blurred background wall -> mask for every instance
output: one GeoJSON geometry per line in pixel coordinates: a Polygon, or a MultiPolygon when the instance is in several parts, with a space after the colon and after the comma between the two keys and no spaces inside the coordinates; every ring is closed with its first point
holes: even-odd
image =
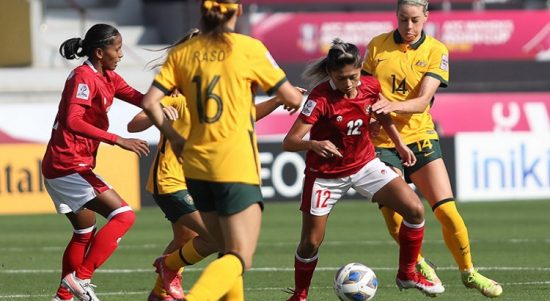
{"type": "Polygon", "coordinates": [[[4,46],[0,47],[0,67],[23,66],[28,66],[32,64],[31,33],[31,4],[27,1],[0,0],[0,28],[4,28],[0,33],[0,39],[4,46]]]}

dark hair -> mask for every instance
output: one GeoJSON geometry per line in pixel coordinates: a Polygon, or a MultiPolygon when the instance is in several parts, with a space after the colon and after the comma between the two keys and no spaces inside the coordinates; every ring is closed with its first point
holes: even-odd
{"type": "Polygon", "coordinates": [[[229,45],[229,42],[223,34],[229,31],[226,27],[227,21],[232,18],[238,9],[239,1],[237,0],[203,0],[201,7],[201,28],[204,34],[210,36],[215,40],[220,41],[229,45]]]}
{"type": "Polygon", "coordinates": [[[89,57],[93,54],[93,50],[100,48],[104,49],[107,46],[113,43],[115,37],[120,35],[119,31],[113,26],[106,24],[96,24],[87,31],[84,39],[78,38],[71,38],[65,41],[60,45],[59,50],[60,55],[66,59],[70,60],[86,56],[89,57]]]}
{"type": "Polygon", "coordinates": [[[165,60],[167,53],[173,48],[199,35],[200,34],[200,30],[196,28],[192,28],[179,40],[176,42],[166,47],[156,50],[150,50],[153,51],[161,51],[166,50],[166,53],[165,53],[160,57],[148,62],[146,66],[150,69],[153,69],[162,66],[165,60]]]}
{"type": "Polygon", "coordinates": [[[362,59],[358,47],[351,43],[344,43],[341,39],[337,38],[333,40],[332,45],[326,57],[320,59],[308,65],[301,76],[313,86],[314,86],[327,79],[331,71],[339,70],[348,65],[352,65],[357,68],[362,67],[362,59]]]}

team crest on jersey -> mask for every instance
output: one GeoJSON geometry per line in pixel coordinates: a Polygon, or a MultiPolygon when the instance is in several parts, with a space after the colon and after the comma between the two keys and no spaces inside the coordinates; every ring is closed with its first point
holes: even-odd
{"type": "Polygon", "coordinates": [[[316,105],[316,102],[310,99],[308,99],[304,105],[304,106],[301,113],[307,116],[310,116],[312,113],[316,105]]]}
{"type": "Polygon", "coordinates": [[[336,120],[338,121],[336,122],[340,122],[344,119],[343,118],[340,114],[339,116],[337,116],[336,120]]]}
{"type": "Polygon", "coordinates": [[[445,70],[443,71],[448,71],[449,67],[448,55],[444,54],[441,59],[440,69],[445,70]]]}
{"type": "Polygon", "coordinates": [[[77,98],[81,99],[88,100],[89,96],[89,89],[87,85],[87,84],[82,83],[78,85],[76,97],[77,98]]]}
{"type": "Polygon", "coordinates": [[[421,67],[425,67],[427,66],[427,62],[423,61],[418,61],[416,64],[416,66],[421,67]]]}

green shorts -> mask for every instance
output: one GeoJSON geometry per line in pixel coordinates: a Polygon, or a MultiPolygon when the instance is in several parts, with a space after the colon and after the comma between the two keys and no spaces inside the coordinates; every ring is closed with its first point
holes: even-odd
{"type": "Polygon", "coordinates": [[[376,148],[376,152],[381,161],[390,166],[400,169],[403,173],[407,182],[411,184],[410,175],[430,162],[443,157],[442,154],[439,142],[437,139],[427,139],[406,145],[414,152],[417,162],[412,167],[404,167],[398,153],[395,148],[376,148]]]}
{"type": "Polygon", "coordinates": [[[197,209],[202,212],[209,212],[216,211],[219,216],[228,216],[240,212],[244,210],[253,204],[258,203],[263,210],[263,199],[259,185],[253,185],[241,183],[229,182],[217,182],[200,180],[185,178],[189,191],[193,197],[197,209]]]}
{"type": "Polygon", "coordinates": [[[188,190],[180,190],[173,193],[163,194],[153,194],[153,198],[157,204],[164,213],[166,218],[172,223],[176,223],[178,219],[182,216],[186,214],[191,213],[197,210],[194,204],[193,198],[191,196],[188,192],[188,190]]]}

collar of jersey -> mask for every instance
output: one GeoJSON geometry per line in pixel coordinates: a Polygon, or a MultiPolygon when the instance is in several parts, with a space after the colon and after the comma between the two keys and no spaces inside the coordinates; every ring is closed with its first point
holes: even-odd
{"type": "Polygon", "coordinates": [[[94,67],[90,60],[86,60],[85,63],[86,64],[96,73],[98,73],[97,69],[94,67]]]}
{"type": "MultiPolygon", "coordinates": [[[[423,31],[422,30],[420,39],[416,42],[412,44],[408,45],[411,46],[409,47],[416,50],[425,40],[426,38],[425,32],[423,31]]],[[[398,31],[399,30],[395,30],[393,33],[393,38],[395,43],[398,44],[403,44],[404,42],[401,36],[398,31]]]]}
{"type": "MultiPolygon", "coordinates": [[[[332,80],[333,79],[329,79],[329,84],[332,90],[337,90],[337,88],[332,80]]],[[[359,80],[357,87],[359,87],[361,85],[361,81],[359,80]]]]}

